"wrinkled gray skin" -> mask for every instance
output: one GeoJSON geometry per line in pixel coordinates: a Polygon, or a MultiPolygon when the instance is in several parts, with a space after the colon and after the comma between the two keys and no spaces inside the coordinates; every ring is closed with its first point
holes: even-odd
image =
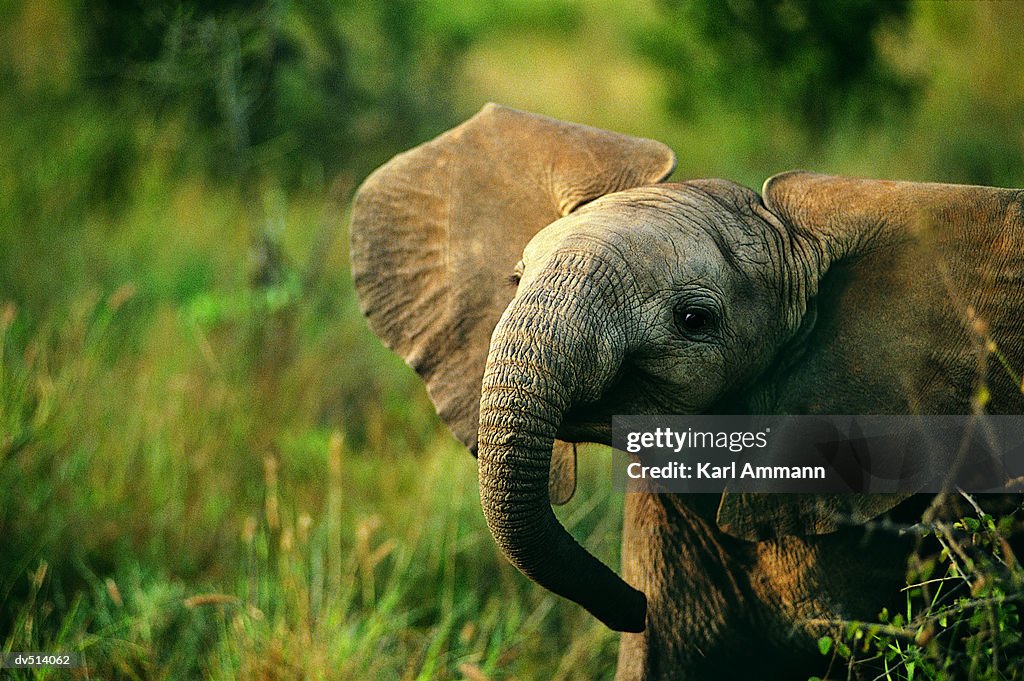
{"type": "MultiPolygon", "coordinates": [[[[813,640],[823,630],[809,619],[872,618],[898,595],[907,548],[896,537],[841,523],[840,512],[859,520],[919,510],[920,500],[873,496],[851,497],[829,507],[814,497],[627,494],[621,578],[578,545],[555,518],[547,498],[553,440],[610,443],[610,415],[693,413],[970,413],[972,396],[985,377],[994,413],[1022,413],[1021,391],[985,354],[985,341],[994,339],[1011,364],[1024,365],[1024,193],[1011,190],[857,180],[793,173],[772,178],[761,195],[728,181],[712,180],[624,188],[569,209],[530,239],[514,269],[515,293],[492,330],[480,392],[477,437],[460,435],[478,454],[482,504],[488,526],[508,559],[537,583],[578,603],[622,635],[617,678],[803,678],[823,671],[813,640]]],[[[390,202],[365,199],[353,221],[353,257],[364,308],[378,332],[425,376],[437,403],[436,367],[407,331],[400,341],[377,320],[403,316],[378,281],[375,250],[361,239],[375,216],[390,202]]],[[[465,409],[440,407],[456,434],[465,409]]],[[[376,196],[395,182],[384,174],[363,194],[376,196]]],[[[389,253],[392,264],[408,255],[389,253]]]]}
{"type": "Polygon", "coordinates": [[[752,213],[753,193],[725,183],[641,187],[605,196],[540,232],[524,250],[518,291],[494,331],[484,376],[480,413],[479,449],[481,492],[489,527],[518,568],[560,594],[583,582],[602,595],[590,610],[613,628],[630,630],[643,627],[643,599],[603,566],[578,550],[555,520],[547,501],[547,456],[555,435],[564,440],[611,443],[610,416],[619,413],[718,413],[716,406],[741,397],[771,362],[782,343],[792,336],[803,312],[802,284],[793,289],[794,301],[778,299],[784,279],[804,281],[807,264],[793,262],[800,275],[770,266],[795,257],[791,238],[752,213]],[[690,310],[708,316],[707,327],[690,332],[681,327],[681,318],[690,310]],[[580,554],[551,562],[549,546],[565,546],[580,554]],[[507,473],[537,466],[529,491],[523,477],[507,473]],[[581,565],[576,570],[564,571],[562,560],[581,565]],[[524,511],[524,498],[531,494],[536,503],[524,511]],[[524,533],[537,543],[520,546],[524,533]]]}
{"type": "MultiPolygon", "coordinates": [[[[901,585],[904,561],[877,559],[905,551],[892,536],[866,537],[856,528],[807,538],[790,536],[753,544],[733,539],[716,527],[717,498],[629,494],[626,509],[623,576],[629,587],[574,545],[554,518],[545,499],[544,469],[552,438],[610,443],[610,416],[621,413],[902,413],[911,410],[911,396],[898,379],[916,381],[935,356],[955,349],[949,338],[965,341],[958,370],[972,376],[975,360],[961,323],[952,317],[912,345],[937,348],[914,361],[913,348],[847,347],[837,367],[832,358],[816,361],[815,350],[835,328],[821,328],[799,340],[809,304],[830,306],[844,294],[830,289],[817,301],[828,248],[788,228],[765,209],[756,193],[726,182],[711,181],[631,189],[599,199],[538,234],[525,249],[519,291],[495,328],[483,383],[479,441],[481,493],[488,523],[503,549],[526,574],[559,593],[573,592],[583,580],[598,596],[588,608],[611,626],[629,631],[642,619],[644,593],[648,604],[645,632],[623,636],[619,678],[651,678],[685,669],[713,674],[739,650],[788,649],[766,673],[789,679],[814,670],[812,631],[794,632],[792,624],[802,617],[871,619],[901,585]],[[703,329],[689,331],[681,319],[688,310],[704,310],[710,320],[703,329]],[[784,369],[794,353],[806,353],[797,372],[784,369]],[[907,353],[918,366],[903,364],[889,353],[907,353]],[[801,632],[807,656],[794,655],[801,632]],[[841,375],[855,365],[860,379],[841,375]],[[521,473],[536,465],[536,478],[521,473]],[[555,559],[551,546],[568,555],[555,559]]],[[[920,272],[925,281],[899,275],[889,291],[873,289],[849,313],[867,315],[866,324],[919,329],[934,317],[926,301],[937,282],[920,272]]],[[[937,371],[913,397],[939,414],[966,411],[973,383],[937,371]]],[[[992,408],[1008,407],[1014,396],[1005,390],[992,408]]],[[[884,234],[876,249],[891,253],[884,234]]]]}

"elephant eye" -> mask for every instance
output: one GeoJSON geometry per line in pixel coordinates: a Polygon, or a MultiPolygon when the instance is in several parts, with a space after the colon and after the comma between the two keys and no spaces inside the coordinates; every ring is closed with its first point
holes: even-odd
{"type": "Polygon", "coordinates": [[[685,333],[692,333],[704,331],[711,326],[713,318],[711,313],[706,309],[698,307],[683,307],[677,313],[676,317],[679,328],[685,333]]]}
{"type": "Polygon", "coordinates": [[[523,261],[521,259],[515,266],[513,272],[509,276],[507,280],[510,286],[518,286],[521,280],[525,266],[523,261]]]}

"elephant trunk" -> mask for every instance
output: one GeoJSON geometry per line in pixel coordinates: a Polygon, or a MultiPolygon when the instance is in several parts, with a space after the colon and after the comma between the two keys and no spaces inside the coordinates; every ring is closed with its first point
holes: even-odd
{"type": "MultiPolygon", "coordinates": [[[[613,630],[643,632],[646,616],[646,598],[579,545],[556,518],[549,503],[548,486],[553,441],[567,411],[575,405],[595,400],[616,375],[624,354],[624,331],[593,308],[601,296],[578,291],[567,295],[564,279],[524,291],[509,306],[494,332],[483,382],[478,442],[479,478],[483,510],[489,528],[504,554],[519,570],[545,588],[578,603],[613,630]]],[[[575,281],[586,289],[595,287],[584,278],[575,281]]]]}

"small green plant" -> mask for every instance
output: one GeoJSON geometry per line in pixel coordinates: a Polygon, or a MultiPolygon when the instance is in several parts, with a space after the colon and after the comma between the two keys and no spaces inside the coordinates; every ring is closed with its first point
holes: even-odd
{"type": "Polygon", "coordinates": [[[1024,656],[1020,611],[1024,598],[1024,571],[1011,545],[1011,539],[1019,536],[1024,518],[1024,505],[998,515],[986,511],[973,496],[959,493],[969,511],[954,522],[933,520],[941,515],[938,509],[951,500],[945,495],[939,495],[920,524],[903,530],[917,533],[920,545],[909,561],[904,612],[892,613],[883,608],[876,622],[842,621],[835,636],[822,636],[818,641],[821,654],[832,656],[827,678],[883,679],[893,681],[968,679],[983,681],[1011,681],[1023,678],[1020,663],[1024,656]]]}

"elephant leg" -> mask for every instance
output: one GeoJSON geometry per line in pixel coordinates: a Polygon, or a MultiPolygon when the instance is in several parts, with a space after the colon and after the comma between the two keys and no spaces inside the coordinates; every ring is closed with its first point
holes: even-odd
{"type": "MultiPolygon", "coordinates": [[[[736,617],[745,611],[745,588],[734,576],[729,560],[735,560],[705,517],[709,510],[700,507],[715,502],[713,495],[693,496],[663,495],[632,493],[626,495],[623,540],[623,575],[626,581],[645,593],[648,599],[647,629],[640,633],[623,633],[620,644],[616,681],[633,681],[638,679],[687,678],[687,670],[697,677],[702,669],[713,669],[716,665],[708,656],[726,647],[735,636],[736,617]]],[[[720,667],[715,678],[722,678],[720,667]]]]}
{"type": "MultiPolygon", "coordinates": [[[[790,564],[769,566],[765,546],[729,537],[718,530],[713,520],[719,499],[716,495],[627,494],[624,518],[622,572],[626,581],[646,594],[649,605],[645,631],[621,635],[616,681],[663,679],[779,679],[804,678],[824,664],[812,638],[796,625],[795,613],[789,611],[795,603],[807,603],[807,594],[795,593],[806,584],[790,564]],[[765,571],[772,568],[774,581],[765,577],[765,571]],[[785,582],[789,589],[784,595],[779,582],[785,582]]],[[[812,559],[816,558],[782,545],[775,547],[775,557],[812,559]]]]}

